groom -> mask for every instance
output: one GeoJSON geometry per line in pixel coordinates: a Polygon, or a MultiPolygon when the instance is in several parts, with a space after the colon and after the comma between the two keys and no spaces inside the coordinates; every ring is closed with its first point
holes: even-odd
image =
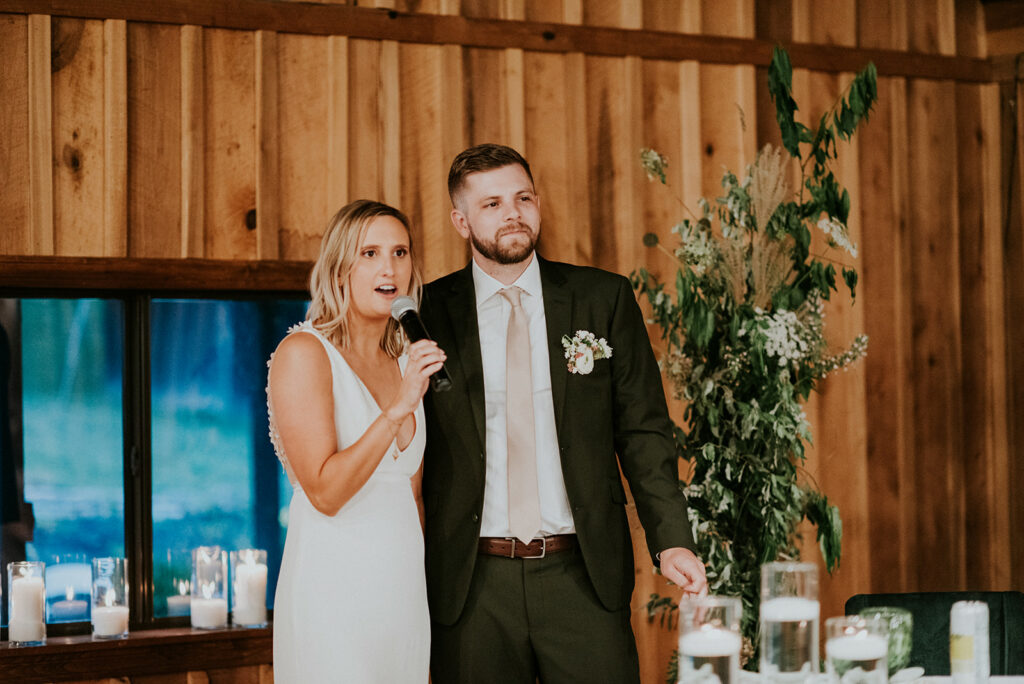
{"type": "Polygon", "coordinates": [[[534,249],[541,229],[540,204],[527,161],[512,148],[489,144],[471,148],[456,156],[448,177],[454,227],[471,244],[471,264],[424,287],[420,316],[445,353],[454,389],[424,396],[427,426],[423,487],[426,510],[426,572],[433,627],[431,667],[434,684],[594,682],[639,683],[637,651],[630,623],[630,599],[634,582],[633,553],[619,468],[628,480],[649,547],[664,575],[693,594],[706,592],[705,568],[693,553],[685,499],[679,489],[675,451],[660,376],[641,314],[627,279],[609,272],[542,260],[534,249]],[[579,340],[579,356],[566,360],[563,338],[579,340]],[[611,353],[602,357],[602,338],[611,353]]]}

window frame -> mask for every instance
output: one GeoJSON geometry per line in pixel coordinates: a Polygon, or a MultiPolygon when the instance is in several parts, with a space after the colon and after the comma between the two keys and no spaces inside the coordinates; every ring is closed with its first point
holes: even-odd
{"type": "MultiPolygon", "coordinates": [[[[76,298],[91,297],[122,301],[124,308],[124,359],[122,404],[124,515],[124,541],[129,577],[130,632],[188,626],[190,617],[154,617],[152,478],[150,340],[151,306],[153,299],[178,298],[182,299],[259,300],[308,297],[308,280],[313,262],[297,261],[248,261],[200,259],[145,259],[129,258],[0,256],[0,298],[76,298]]],[[[86,634],[91,630],[88,622],[47,624],[48,638],[86,634]]],[[[6,627],[0,637],[6,639],[6,627]]]]}

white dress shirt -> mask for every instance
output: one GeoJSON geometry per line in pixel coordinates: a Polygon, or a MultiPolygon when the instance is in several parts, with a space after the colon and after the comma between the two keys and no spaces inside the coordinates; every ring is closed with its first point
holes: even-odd
{"type": "MultiPolygon", "coordinates": [[[[475,289],[484,383],[486,434],[486,478],[480,536],[488,537],[510,537],[508,506],[506,415],[506,361],[507,331],[512,305],[497,292],[507,287],[484,272],[473,260],[472,269],[475,289]]],[[[521,303],[528,320],[531,349],[531,364],[539,499],[542,523],[539,536],[575,533],[561,466],[555,422],[546,325],[538,258],[534,254],[527,268],[511,286],[522,289],[521,303]]]]}

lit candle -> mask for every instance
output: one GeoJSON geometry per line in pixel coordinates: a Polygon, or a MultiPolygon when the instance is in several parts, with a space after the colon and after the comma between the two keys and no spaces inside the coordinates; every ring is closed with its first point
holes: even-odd
{"type": "Polygon", "coordinates": [[[181,616],[189,614],[191,598],[190,593],[190,585],[189,581],[184,579],[175,583],[178,591],[178,595],[172,595],[167,597],[167,616],[181,616]]]}
{"type": "Polygon", "coordinates": [[[861,634],[830,638],[826,643],[826,651],[828,656],[834,659],[852,661],[861,661],[881,659],[887,657],[887,641],[884,636],[869,634],[861,634]]]}
{"type": "Polygon", "coordinates": [[[213,629],[225,627],[227,622],[227,600],[222,598],[193,598],[191,602],[191,623],[194,628],[213,629]]]}
{"type": "Polygon", "coordinates": [[[256,562],[252,553],[248,553],[244,563],[235,566],[235,604],[233,608],[233,622],[238,625],[261,625],[267,623],[266,610],[266,598],[267,570],[266,564],[256,562]]]}
{"type": "Polygon", "coordinates": [[[65,599],[54,602],[50,607],[49,615],[52,621],[60,621],[85,620],[88,613],[88,605],[87,601],[75,599],[75,587],[68,585],[65,592],[65,599]]]}
{"type": "Polygon", "coordinates": [[[190,606],[192,627],[206,629],[213,629],[225,627],[227,623],[227,600],[223,598],[212,598],[215,587],[213,582],[200,586],[204,597],[193,597],[190,606]]]}
{"type": "Polygon", "coordinates": [[[735,632],[725,629],[702,629],[684,634],[680,640],[679,645],[681,654],[685,656],[704,658],[727,656],[738,656],[742,645],[741,637],[735,632]]]}
{"type": "Polygon", "coordinates": [[[13,579],[11,590],[11,612],[9,626],[9,640],[13,642],[32,642],[45,640],[45,625],[43,619],[44,591],[44,582],[42,577],[34,576],[22,576],[13,579]]]}
{"type": "Polygon", "coordinates": [[[92,613],[92,619],[93,635],[97,637],[119,637],[125,635],[128,630],[129,610],[127,606],[115,605],[115,598],[113,592],[108,591],[104,599],[106,606],[94,606],[92,613]]]}

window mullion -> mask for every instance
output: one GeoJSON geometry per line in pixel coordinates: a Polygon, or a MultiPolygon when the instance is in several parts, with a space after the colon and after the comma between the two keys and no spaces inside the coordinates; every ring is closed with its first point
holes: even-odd
{"type": "Polygon", "coordinates": [[[131,608],[131,630],[153,626],[152,488],[150,380],[150,296],[138,295],[125,299],[125,355],[123,427],[124,435],[125,554],[128,561],[129,585],[129,604],[131,608]]]}

